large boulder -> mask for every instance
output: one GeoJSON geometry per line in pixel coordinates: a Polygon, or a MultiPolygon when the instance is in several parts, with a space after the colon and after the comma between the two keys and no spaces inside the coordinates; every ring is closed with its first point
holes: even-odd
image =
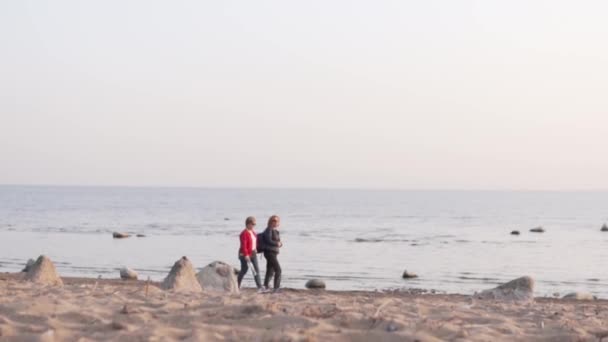
{"type": "Polygon", "coordinates": [[[203,268],[196,276],[200,284],[204,290],[219,291],[233,293],[238,293],[239,291],[237,280],[233,267],[221,261],[215,261],[203,268]]]}
{"type": "Polygon", "coordinates": [[[37,284],[55,286],[63,286],[63,281],[59,276],[53,263],[47,256],[41,255],[29,268],[26,273],[24,279],[37,284]]]}
{"type": "Polygon", "coordinates": [[[127,267],[124,267],[120,269],[120,275],[121,279],[128,280],[136,280],[138,279],[138,275],[136,271],[127,267]]]}
{"type": "Polygon", "coordinates": [[[177,261],[176,261],[169,273],[160,286],[166,290],[170,290],[182,292],[202,292],[202,288],[197,280],[194,268],[189,260],[184,256],[177,261]]]}
{"type": "Polygon", "coordinates": [[[32,259],[29,259],[26,264],[26,265],[22,271],[23,272],[28,272],[33,265],[35,264],[36,260],[32,259]]]}
{"type": "Polygon", "coordinates": [[[478,294],[478,298],[483,299],[512,300],[519,301],[533,300],[534,280],[528,276],[524,276],[501,285],[493,289],[486,290],[478,294]]]}

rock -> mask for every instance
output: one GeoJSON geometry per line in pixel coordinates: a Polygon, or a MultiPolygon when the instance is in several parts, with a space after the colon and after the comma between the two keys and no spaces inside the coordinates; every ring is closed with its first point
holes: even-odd
{"type": "Polygon", "coordinates": [[[605,224],[601,227],[601,231],[604,232],[608,232],[608,225],[606,224],[605,224]]]}
{"type": "Polygon", "coordinates": [[[26,265],[22,271],[23,272],[28,272],[29,270],[36,261],[33,259],[29,259],[26,264],[26,265]]]}
{"type": "Polygon", "coordinates": [[[326,287],[326,285],[324,281],[319,279],[312,279],[308,281],[307,281],[305,285],[306,288],[311,289],[325,289],[326,287]]]}
{"type": "Polygon", "coordinates": [[[233,293],[237,293],[239,292],[237,280],[233,267],[221,261],[215,261],[203,268],[196,276],[200,284],[204,290],[219,291],[233,293]]]}
{"type": "Polygon", "coordinates": [[[410,272],[409,273],[406,269],[403,273],[402,278],[407,279],[417,278],[418,276],[417,274],[410,272]]]}
{"type": "Polygon", "coordinates": [[[545,231],[543,227],[538,227],[530,229],[530,232],[539,233],[544,233],[545,231]]]}
{"type": "Polygon", "coordinates": [[[520,235],[520,232],[518,230],[514,230],[509,234],[514,235],[520,235]]]}
{"type": "Polygon", "coordinates": [[[566,299],[583,300],[597,300],[597,297],[589,293],[581,292],[571,292],[573,293],[569,293],[562,297],[562,299],[566,299]]]}
{"type": "Polygon", "coordinates": [[[184,256],[176,262],[167,276],[162,282],[161,287],[166,290],[172,290],[182,292],[202,292],[202,289],[196,277],[195,271],[190,261],[184,256]]]}
{"type": "Polygon", "coordinates": [[[478,298],[483,299],[512,300],[533,300],[534,280],[528,276],[524,276],[501,285],[493,289],[482,291],[478,296],[478,298]]]}
{"type": "Polygon", "coordinates": [[[128,280],[137,280],[138,278],[138,273],[135,271],[127,267],[124,267],[120,269],[120,275],[121,279],[128,280]]]}
{"type": "Polygon", "coordinates": [[[110,325],[111,328],[115,330],[130,330],[129,327],[129,325],[119,321],[112,321],[112,323],[110,325]]]}
{"type": "Polygon", "coordinates": [[[63,284],[62,280],[58,275],[55,267],[51,260],[47,256],[41,255],[36,261],[35,263],[31,265],[25,276],[25,280],[39,284],[43,285],[58,286],[62,286],[63,284]]]}
{"type": "Polygon", "coordinates": [[[126,233],[118,232],[114,232],[113,234],[113,238],[117,239],[126,238],[130,237],[130,234],[126,233]]]}
{"type": "Polygon", "coordinates": [[[146,235],[144,234],[136,234],[136,237],[146,237],[146,235]]]}

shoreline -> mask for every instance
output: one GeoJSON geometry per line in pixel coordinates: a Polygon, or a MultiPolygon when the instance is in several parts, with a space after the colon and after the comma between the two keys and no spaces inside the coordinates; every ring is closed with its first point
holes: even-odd
{"type": "MultiPolygon", "coordinates": [[[[477,294],[449,293],[432,289],[416,288],[398,288],[367,290],[342,290],[320,289],[303,289],[286,287],[282,287],[280,291],[301,294],[316,294],[325,293],[335,295],[356,295],[379,296],[426,296],[464,298],[475,298],[477,294]]],[[[96,285],[139,288],[139,287],[152,286],[161,291],[160,285],[162,281],[148,280],[127,280],[119,278],[113,278],[70,276],[59,276],[63,281],[64,285],[73,286],[87,286],[96,285]]],[[[533,301],[548,302],[588,302],[608,304],[608,299],[600,298],[596,298],[592,300],[586,299],[577,299],[557,297],[541,296],[536,296],[533,301]]],[[[22,282],[25,272],[0,272],[0,285],[3,282],[22,282]]],[[[256,289],[253,287],[243,287],[240,293],[255,293],[256,289]]],[[[237,294],[224,294],[227,295],[239,295],[237,294]]]]}
{"type": "Polygon", "coordinates": [[[79,277],[61,277],[64,283],[62,287],[42,286],[24,281],[21,273],[0,273],[0,341],[22,340],[51,341],[75,340],[84,341],[109,340],[130,341],[134,340],[239,341],[417,341],[459,340],[464,341],[500,341],[523,340],[539,341],[562,340],[596,341],[603,336],[608,336],[608,300],[585,300],[538,297],[530,301],[513,301],[480,299],[473,295],[418,293],[397,290],[385,291],[353,291],[286,289],[277,294],[259,294],[252,288],[243,289],[238,295],[206,291],[198,294],[160,290],[158,282],[141,280],[102,279],[79,277]]]}

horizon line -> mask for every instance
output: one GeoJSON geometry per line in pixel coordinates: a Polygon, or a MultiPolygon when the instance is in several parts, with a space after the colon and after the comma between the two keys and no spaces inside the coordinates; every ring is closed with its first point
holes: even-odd
{"type": "Polygon", "coordinates": [[[139,188],[162,189],[196,189],[219,190],[312,190],[357,191],[376,191],[431,192],[608,192],[608,189],[527,189],[523,188],[519,189],[507,189],[473,188],[469,189],[459,188],[404,188],[396,187],[392,188],[384,187],[350,187],[346,186],[338,187],[306,186],[228,186],[176,185],[114,185],[104,184],[100,185],[82,184],[55,184],[33,183],[28,184],[16,183],[14,184],[0,183],[0,187],[24,187],[87,188],[139,188]]]}

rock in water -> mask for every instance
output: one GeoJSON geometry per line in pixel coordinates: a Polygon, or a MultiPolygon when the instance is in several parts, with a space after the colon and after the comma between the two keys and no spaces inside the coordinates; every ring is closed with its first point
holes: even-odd
{"type": "Polygon", "coordinates": [[[324,281],[319,279],[312,279],[308,281],[307,281],[305,285],[306,288],[311,289],[325,289],[326,287],[326,285],[324,281]]]}
{"type": "Polygon", "coordinates": [[[418,276],[418,275],[412,272],[405,270],[403,273],[402,278],[407,279],[417,278],[418,276]]]}
{"type": "Polygon", "coordinates": [[[196,276],[200,284],[204,290],[220,291],[224,292],[235,293],[239,292],[237,280],[233,267],[221,261],[215,261],[203,268],[196,276]]]}
{"type": "Polygon", "coordinates": [[[128,280],[137,280],[138,278],[138,273],[135,271],[127,267],[124,267],[120,269],[120,275],[121,279],[128,280]]]}
{"type": "Polygon", "coordinates": [[[604,232],[608,232],[608,225],[606,224],[605,224],[601,227],[601,231],[604,232]]]}
{"type": "Polygon", "coordinates": [[[520,232],[518,230],[514,230],[509,234],[514,235],[520,235],[520,232]]]}
{"type": "Polygon", "coordinates": [[[39,284],[45,285],[58,286],[62,286],[63,284],[62,280],[58,275],[55,267],[51,260],[47,256],[41,255],[36,261],[35,263],[31,265],[25,276],[25,280],[39,284]]]}
{"type": "Polygon", "coordinates": [[[117,239],[126,238],[130,237],[130,234],[126,233],[118,232],[114,232],[113,234],[113,238],[117,239]]]}
{"type": "Polygon", "coordinates": [[[545,232],[544,228],[542,227],[538,227],[530,229],[530,232],[541,233],[545,232]]]}
{"type": "Polygon", "coordinates": [[[597,297],[589,293],[579,292],[572,292],[562,297],[562,299],[566,299],[585,300],[597,300],[597,297]]]}
{"type": "Polygon", "coordinates": [[[33,259],[29,259],[26,264],[26,265],[22,271],[23,272],[28,272],[29,270],[36,261],[33,259]]]}
{"type": "Polygon", "coordinates": [[[184,256],[176,262],[167,276],[161,284],[162,289],[171,290],[182,292],[201,292],[202,289],[196,277],[195,271],[190,261],[184,256]]]}
{"type": "Polygon", "coordinates": [[[528,276],[524,276],[501,285],[493,289],[483,291],[477,296],[481,299],[513,300],[521,301],[529,300],[533,300],[534,280],[528,276]]]}

